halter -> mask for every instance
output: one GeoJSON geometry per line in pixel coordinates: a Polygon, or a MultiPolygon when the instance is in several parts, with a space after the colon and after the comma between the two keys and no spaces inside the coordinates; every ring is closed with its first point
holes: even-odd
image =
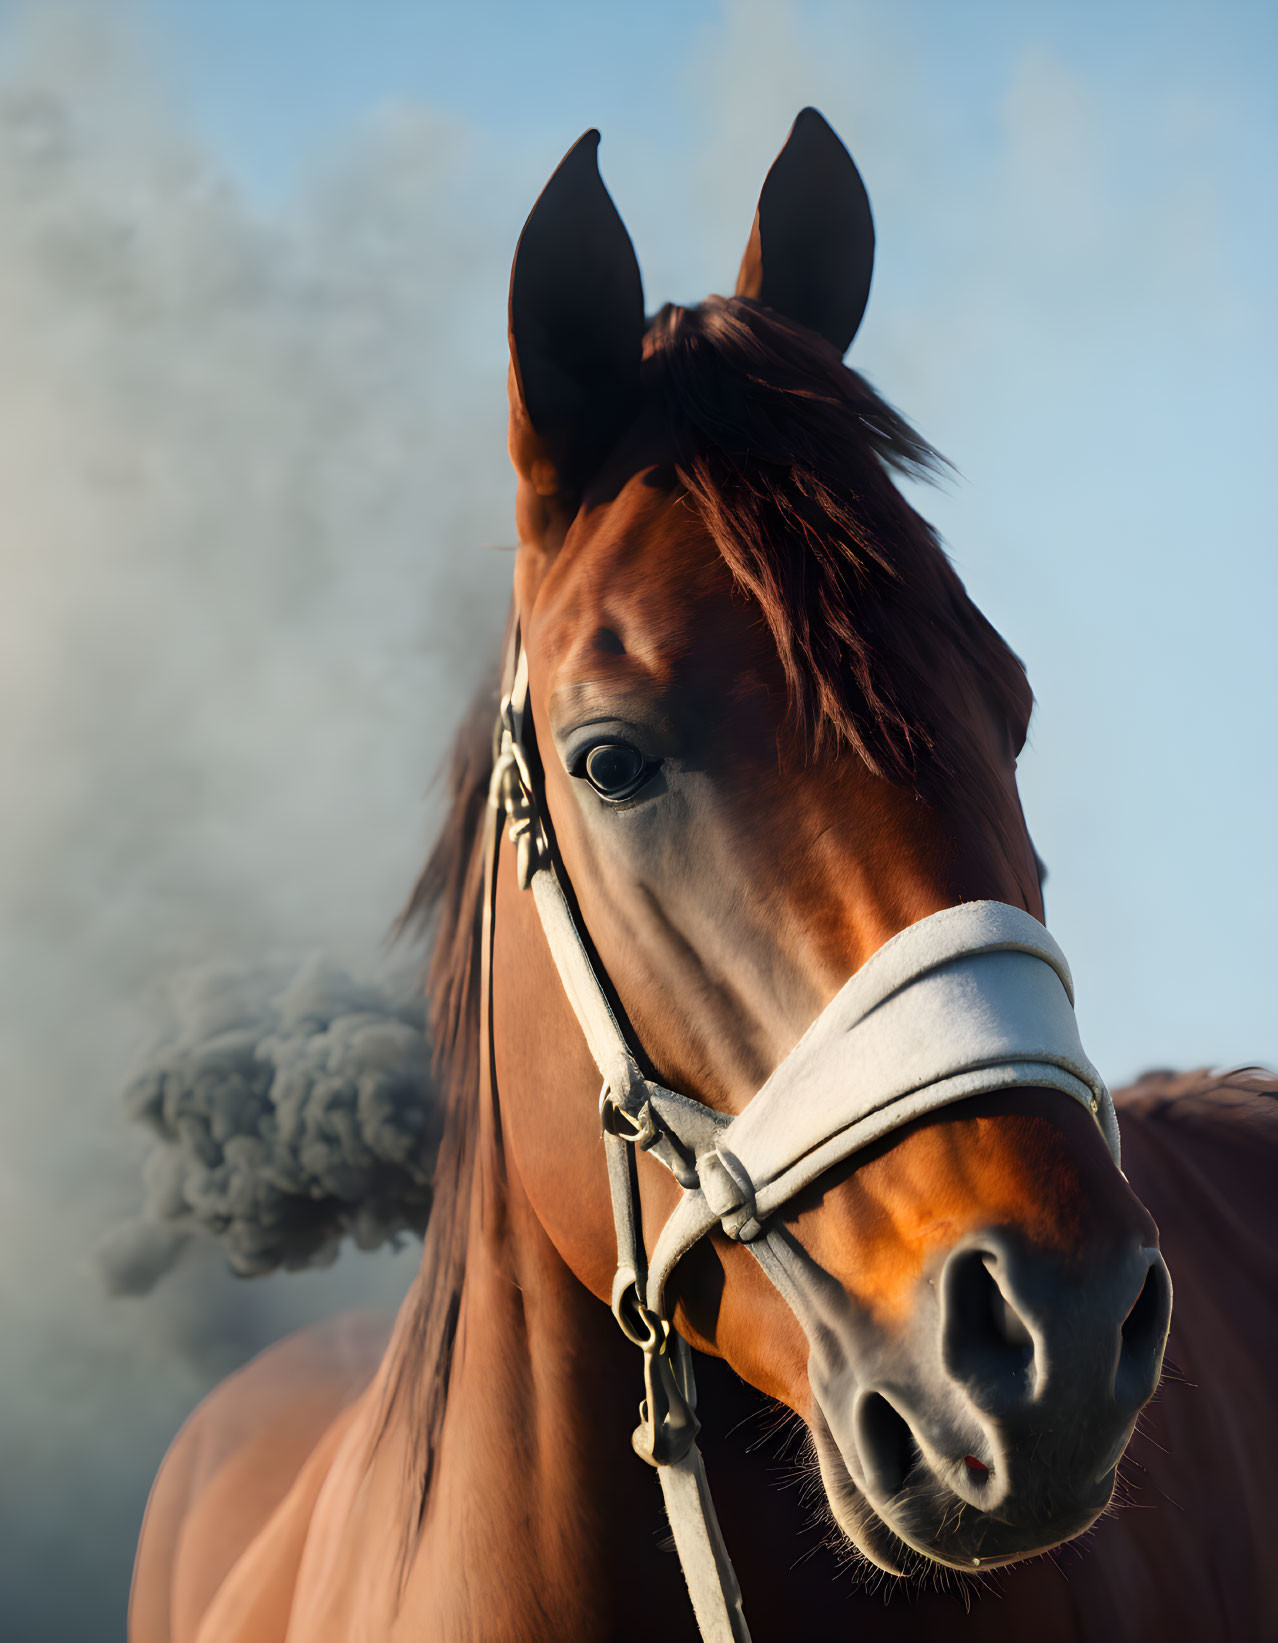
{"type": "Polygon", "coordinates": [[[993,900],[962,904],[929,916],[892,937],[846,982],[739,1115],[730,1117],[645,1078],[616,1016],[566,891],[567,878],[548,831],[535,781],[527,658],[514,629],[494,742],[483,962],[491,995],[493,914],[501,816],[506,816],[521,889],[530,889],[558,975],[603,1081],[599,1106],[617,1244],[611,1307],[620,1329],[643,1353],[644,1395],[632,1446],[656,1471],[703,1643],[750,1643],[739,1588],[718,1524],[699,1449],[691,1350],[666,1315],[666,1283],[679,1260],[714,1228],[747,1247],[798,1315],[806,1254],[770,1220],[802,1188],[873,1141],[954,1101],[1020,1085],[1053,1088],[1081,1102],[1094,1116],[1117,1165],[1120,1141],[1112,1098],[1079,1043],[1069,968],[1061,950],[1039,922],[1022,910],[993,900]],[[668,1169],[683,1191],[649,1256],[640,1223],[634,1152],[646,1151],[668,1169]]]}

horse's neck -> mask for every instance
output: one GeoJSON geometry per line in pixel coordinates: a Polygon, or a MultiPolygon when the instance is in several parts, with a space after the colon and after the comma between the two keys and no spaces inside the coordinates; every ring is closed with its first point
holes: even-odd
{"type": "MultiPolygon", "coordinates": [[[[339,1642],[375,1637],[437,1643],[481,1637],[494,1643],[649,1639],[655,1625],[669,1643],[694,1643],[697,1634],[680,1568],[669,1542],[657,1479],[630,1448],[642,1387],[641,1356],[620,1334],[607,1308],[581,1285],[561,1259],[490,1131],[478,1143],[465,1268],[445,1412],[422,1506],[409,1398],[374,1445],[381,1396],[410,1350],[403,1318],[360,1418],[333,1463],[315,1506],[295,1592],[290,1637],[339,1642]]],[[[847,1592],[832,1587],[834,1559],[810,1530],[800,1490],[778,1490],[776,1465],[753,1451],[771,1407],[723,1366],[701,1363],[706,1455],[723,1523],[760,1636],[820,1635],[843,1618],[847,1592]],[[796,1550],[806,1557],[799,1575],[792,1566],[796,1550]]]]}
{"type": "MultiPolygon", "coordinates": [[[[688,1606],[676,1558],[659,1548],[664,1525],[656,1479],[629,1448],[642,1388],[640,1357],[622,1338],[607,1310],[576,1281],[550,1242],[517,1182],[507,1178],[496,1145],[481,1143],[472,1198],[470,1236],[446,1410],[421,1530],[401,1600],[394,1635],[422,1639],[620,1639],[650,1635],[650,1598],[676,1619],[675,1638],[688,1606]]],[[[390,1434],[391,1447],[406,1440],[390,1464],[402,1467],[408,1434],[390,1434]]],[[[416,1514],[416,1499],[403,1491],[401,1511],[416,1514]]]]}

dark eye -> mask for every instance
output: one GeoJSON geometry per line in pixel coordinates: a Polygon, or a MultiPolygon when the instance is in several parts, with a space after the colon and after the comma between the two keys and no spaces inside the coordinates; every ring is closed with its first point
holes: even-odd
{"type": "Polygon", "coordinates": [[[585,777],[603,798],[614,801],[624,800],[637,792],[654,768],[639,750],[627,743],[599,743],[587,752],[574,774],[585,777]]]}

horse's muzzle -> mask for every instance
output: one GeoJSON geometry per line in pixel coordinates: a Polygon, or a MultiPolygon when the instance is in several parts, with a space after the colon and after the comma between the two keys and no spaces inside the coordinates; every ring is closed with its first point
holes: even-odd
{"type": "Polygon", "coordinates": [[[994,1229],[960,1245],[947,1256],[904,1335],[889,1343],[871,1331],[833,1374],[814,1373],[812,1427],[827,1493],[840,1526],[871,1560],[899,1574],[909,1562],[907,1547],[926,1558],[970,1571],[1034,1555],[1084,1531],[1106,1507],[1137,1416],[1158,1385],[1170,1319],[1172,1284],[1158,1248],[1136,1240],[1087,1276],[1026,1249],[1013,1234],[994,1229]]]}

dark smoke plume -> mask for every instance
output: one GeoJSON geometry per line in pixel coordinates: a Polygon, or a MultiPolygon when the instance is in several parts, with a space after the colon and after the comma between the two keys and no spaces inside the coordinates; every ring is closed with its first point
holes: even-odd
{"type": "Polygon", "coordinates": [[[243,1276],[330,1264],[346,1236],[365,1251],[423,1231],[431,1204],[430,1183],[438,1142],[438,1114],[420,1005],[407,988],[359,985],[333,963],[314,956],[291,973],[281,964],[202,970],[177,981],[169,998],[173,1024],[125,1092],[126,1110],[156,1138],[144,1165],[145,1213],[112,1232],[98,1249],[99,1263],[109,1290],[118,1294],[145,1294],[173,1264],[194,1233],[216,1238],[234,1272],[243,1276]]]}

